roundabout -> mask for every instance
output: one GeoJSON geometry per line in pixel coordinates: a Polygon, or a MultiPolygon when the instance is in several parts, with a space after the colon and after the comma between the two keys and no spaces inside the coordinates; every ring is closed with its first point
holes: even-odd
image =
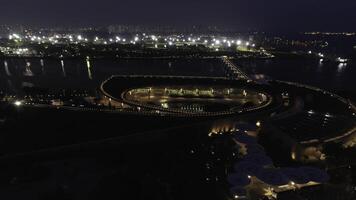
{"type": "Polygon", "coordinates": [[[355,107],[351,102],[335,94],[316,88],[300,84],[280,81],[270,81],[266,83],[257,83],[252,81],[213,77],[188,77],[166,76],[112,76],[101,84],[99,89],[103,96],[111,101],[131,108],[138,114],[148,115],[153,117],[166,116],[184,118],[188,119],[192,117],[203,120],[210,117],[214,119],[230,118],[232,123],[237,120],[249,120],[253,122],[260,121],[276,129],[296,143],[308,146],[310,145],[342,140],[356,132],[355,107]]]}

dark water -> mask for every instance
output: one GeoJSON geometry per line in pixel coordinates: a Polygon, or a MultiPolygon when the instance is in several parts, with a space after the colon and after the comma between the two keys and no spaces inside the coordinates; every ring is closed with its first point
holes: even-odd
{"type": "Polygon", "coordinates": [[[345,90],[355,92],[356,90],[356,63],[350,62],[346,64],[341,64],[334,62],[321,62],[313,60],[297,59],[287,59],[278,58],[269,60],[243,61],[234,61],[240,66],[249,73],[254,74],[264,74],[274,79],[297,82],[306,84],[334,91],[345,90]]]}
{"type": "MultiPolygon", "coordinates": [[[[36,58],[32,59],[0,59],[0,88],[5,91],[15,93],[20,91],[25,86],[47,87],[52,88],[75,88],[90,89],[95,88],[104,80],[110,76],[115,74],[120,75],[168,75],[191,76],[208,76],[221,77],[225,76],[226,67],[219,59],[137,59],[124,60],[116,59],[100,59],[87,61],[86,59],[67,59],[62,61],[53,59],[43,59],[36,58]]],[[[333,62],[323,62],[301,59],[287,59],[278,58],[269,60],[241,60],[235,61],[242,69],[251,74],[265,74],[275,79],[298,82],[307,84],[334,91],[341,90],[356,91],[356,64],[351,62],[344,64],[340,64],[333,62]]]]}
{"type": "Polygon", "coordinates": [[[48,87],[53,88],[95,88],[104,80],[113,75],[167,75],[190,76],[224,76],[224,67],[220,61],[211,59],[204,60],[188,59],[149,59],[132,59],[128,60],[110,59],[100,59],[96,60],[76,59],[61,60],[49,59],[0,59],[0,89],[14,92],[19,91],[24,86],[48,87]]]}

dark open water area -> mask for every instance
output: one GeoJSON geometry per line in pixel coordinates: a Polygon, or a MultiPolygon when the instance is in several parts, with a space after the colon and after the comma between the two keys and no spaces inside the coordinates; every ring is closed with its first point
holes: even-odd
{"type": "Polygon", "coordinates": [[[327,62],[322,62],[314,60],[302,59],[298,59],[276,58],[277,59],[261,60],[236,61],[236,63],[242,67],[242,69],[251,74],[264,74],[274,79],[296,82],[318,87],[324,89],[335,91],[345,90],[356,92],[356,82],[355,78],[356,72],[356,66],[354,62],[345,63],[327,62]]]}
{"type": "MultiPolygon", "coordinates": [[[[21,92],[22,87],[67,88],[94,89],[104,80],[112,75],[148,75],[193,76],[205,76],[222,77],[226,76],[226,67],[220,60],[214,59],[107,59],[98,59],[94,60],[78,59],[68,59],[64,60],[52,59],[41,59],[37,58],[27,59],[21,59],[14,58],[10,59],[0,59],[0,89],[13,93],[21,92]]],[[[268,60],[234,60],[242,69],[250,74],[264,74],[273,79],[297,82],[319,87],[325,89],[333,91],[343,91],[356,92],[356,64],[352,62],[343,64],[332,62],[320,62],[315,60],[299,59],[276,58],[268,60]]]]}
{"type": "Polygon", "coordinates": [[[0,59],[0,64],[1,88],[8,90],[6,91],[14,92],[19,90],[24,86],[59,88],[73,88],[90,89],[98,87],[101,82],[113,75],[156,75],[199,76],[224,76],[224,68],[219,60],[187,60],[179,59],[175,60],[159,59],[127,59],[123,60],[115,59],[99,59],[95,60],[77,59],[62,60],[50,59],[36,59],[0,59]]]}

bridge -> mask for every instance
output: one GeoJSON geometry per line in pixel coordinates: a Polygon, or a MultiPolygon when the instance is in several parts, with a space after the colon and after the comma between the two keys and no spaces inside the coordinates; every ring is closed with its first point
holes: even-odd
{"type": "Polygon", "coordinates": [[[223,56],[222,58],[221,56],[222,62],[223,60],[223,63],[227,65],[228,69],[232,74],[234,78],[239,79],[248,80],[252,81],[250,77],[237,66],[232,62],[231,62],[227,56],[223,56]]]}

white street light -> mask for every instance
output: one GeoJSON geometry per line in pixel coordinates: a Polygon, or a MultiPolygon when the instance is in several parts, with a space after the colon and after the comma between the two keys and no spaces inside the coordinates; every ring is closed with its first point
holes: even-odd
{"type": "Polygon", "coordinates": [[[22,105],[22,102],[17,100],[17,101],[14,102],[14,105],[18,107],[22,105]]]}

